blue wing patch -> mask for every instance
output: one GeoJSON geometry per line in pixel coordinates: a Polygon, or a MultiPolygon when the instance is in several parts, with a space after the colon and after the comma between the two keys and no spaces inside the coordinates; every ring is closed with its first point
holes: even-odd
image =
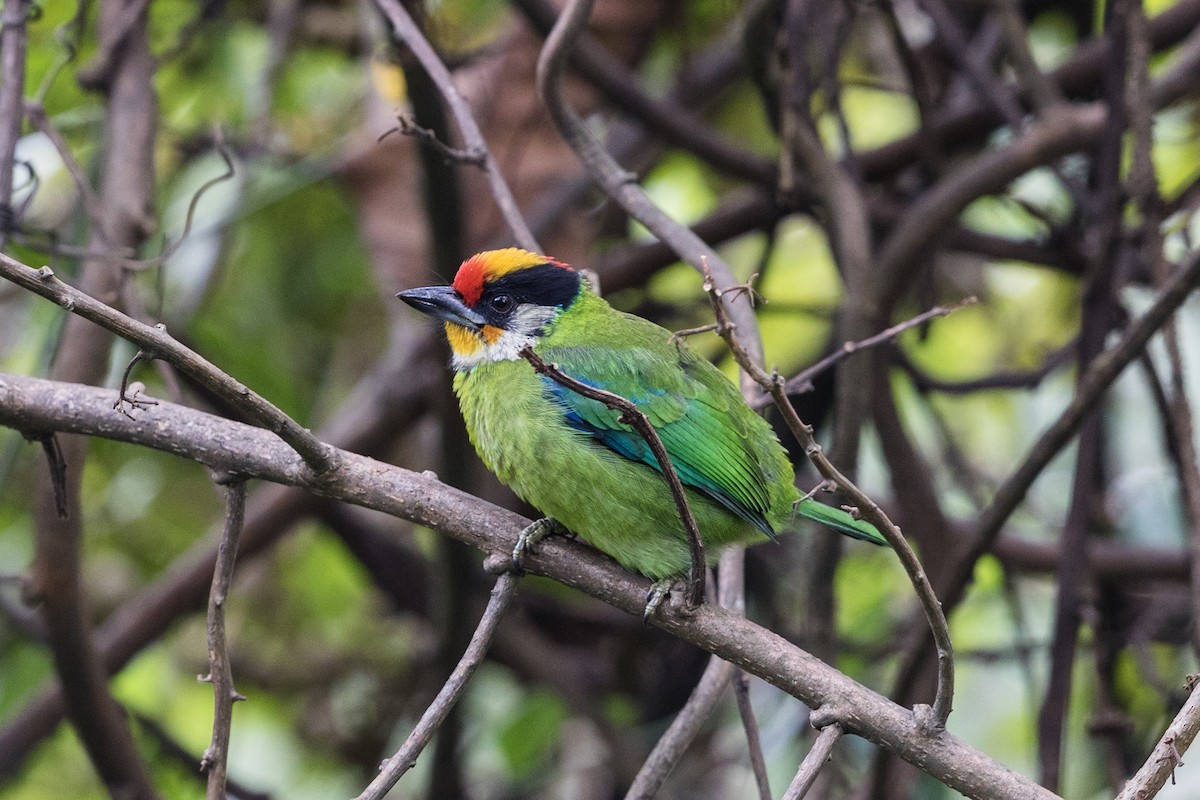
{"type": "MultiPolygon", "coordinates": [[[[662,473],[653,451],[639,432],[629,426],[616,422],[615,412],[610,412],[603,404],[580,395],[548,377],[542,376],[544,391],[562,409],[565,423],[573,429],[589,435],[597,442],[631,461],[642,463],[662,473]]],[[[672,428],[677,422],[656,423],[647,407],[656,400],[668,399],[681,406],[682,417],[690,400],[681,396],[671,397],[662,389],[646,388],[642,393],[627,398],[648,415],[658,431],[681,483],[706,495],[772,539],[776,535],[762,512],[765,508],[765,495],[762,510],[748,508],[733,497],[715,480],[681,458],[670,447],[672,428]]],[[[595,388],[607,389],[573,374],[576,380],[595,388]]]]}

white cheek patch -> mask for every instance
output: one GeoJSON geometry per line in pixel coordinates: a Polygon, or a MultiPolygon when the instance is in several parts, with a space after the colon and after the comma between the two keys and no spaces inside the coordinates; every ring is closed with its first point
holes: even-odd
{"type": "Polygon", "coordinates": [[[514,361],[520,359],[522,350],[535,344],[536,340],[544,331],[545,327],[562,309],[526,303],[521,305],[513,312],[500,336],[489,344],[485,342],[482,346],[470,353],[454,353],[452,357],[452,366],[457,371],[465,371],[484,363],[504,361],[514,361]]]}
{"type": "Polygon", "coordinates": [[[452,366],[457,371],[465,371],[484,363],[503,361],[513,361],[521,358],[520,352],[526,347],[531,346],[535,343],[536,337],[517,333],[510,331],[505,331],[493,343],[484,345],[473,352],[466,354],[454,353],[452,357],[452,366]]]}
{"type": "Polygon", "coordinates": [[[510,331],[531,337],[536,337],[541,335],[545,326],[562,310],[556,307],[539,306],[528,302],[517,307],[505,328],[510,331]]]}

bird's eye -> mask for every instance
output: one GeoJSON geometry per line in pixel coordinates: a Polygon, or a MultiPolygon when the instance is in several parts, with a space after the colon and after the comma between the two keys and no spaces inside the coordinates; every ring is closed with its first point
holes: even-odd
{"type": "Polygon", "coordinates": [[[507,313],[513,308],[514,302],[510,295],[504,294],[498,294],[489,299],[490,306],[493,310],[499,313],[507,313]]]}

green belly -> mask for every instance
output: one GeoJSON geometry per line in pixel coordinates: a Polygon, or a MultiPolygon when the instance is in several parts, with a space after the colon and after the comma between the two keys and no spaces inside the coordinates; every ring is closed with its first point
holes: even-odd
{"type": "MultiPolygon", "coordinates": [[[[516,494],[628,568],[655,579],[682,575],[691,564],[687,538],[668,487],[657,470],[628,459],[565,423],[562,410],[544,394],[541,379],[524,360],[488,363],[456,376],[454,386],[471,440],[484,463],[516,494]]],[[[725,545],[763,541],[764,535],[704,495],[687,488],[688,501],[699,526],[709,562],[714,562],[725,545]]]]}

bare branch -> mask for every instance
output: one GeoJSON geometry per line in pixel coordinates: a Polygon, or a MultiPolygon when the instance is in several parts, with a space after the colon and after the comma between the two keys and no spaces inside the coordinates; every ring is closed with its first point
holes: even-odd
{"type": "MultiPolygon", "coordinates": [[[[1058,418],[1047,428],[1016,469],[997,490],[990,504],[978,518],[973,545],[951,572],[941,599],[950,608],[958,603],[970,582],[978,559],[991,550],[1005,522],[1020,503],[1034,481],[1048,464],[1074,436],[1086,415],[1125,367],[1142,353],[1148,341],[1200,283],[1200,250],[1192,252],[1163,285],[1153,303],[1141,317],[1128,327],[1118,342],[1099,355],[1078,381],[1075,397],[1058,418]]],[[[915,650],[900,668],[897,685],[910,686],[920,661],[919,652],[915,650]]]]}
{"type": "Polygon", "coordinates": [[[483,154],[484,166],[494,198],[517,242],[525,249],[539,253],[541,249],[523,217],[511,192],[489,150],[469,107],[454,85],[452,77],[414,21],[398,0],[374,0],[391,24],[395,33],[411,50],[445,98],[456,120],[469,152],[483,154]]]}
{"type": "MultiPolygon", "coordinates": [[[[290,449],[268,432],[163,401],[134,421],[111,412],[111,391],[26,377],[0,375],[0,424],[16,428],[61,431],[101,436],[160,449],[203,463],[210,468],[302,487],[317,494],[374,509],[434,528],[480,549],[506,558],[528,520],[441,484],[436,479],[347,452],[339,452],[342,468],[316,476],[290,449]]],[[[690,614],[675,613],[667,606],[650,623],[755,674],[813,707],[828,705],[847,710],[839,722],[849,731],[884,746],[965,795],[976,798],[1051,800],[1052,794],[943,731],[930,735],[910,712],[866,688],[777,635],[719,606],[704,604],[690,614]]],[[[648,581],[624,571],[607,558],[578,541],[549,539],[523,563],[529,572],[554,578],[630,614],[641,615],[648,581]]]]}
{"type": "Polygon", "coordinates": [[[759,728],[750,697],[750,684],[748,676],[739,669],[733,679],[735,699],[747,740],[750,763],[761,800],[771,800],[772,796],[770,789],[759,728]]]}
{"type": "Polygon", "coordinates": [[[231,585],[245,513],[246,486],[244,479],[235,477],[226,484],[226,504],[225,519],[210,591],[207,616],[207,626],[209,657],[209,675],[201,679],[212,684],[214,697],[214,715],[210,745],[201,758],[200,769],[207,774],[206,800],[226,800],[227,760],[234,702],[245,699],[234,687],[225,631],[225,605],[231,585]]]}
{"type": "MultiPolygon", "coordinates": [[[[378,366],[364,376],[321,433],[321,438],[340,448],[369,456],[382,456],[426,409],[439,367],[435,360],[431,337],[396,334],[378,366]]],[[[162,636],[174,621],[204,606],[216,564],[216,546],[198,546],[195,552],[184,554],[172,569],[125,601],[95,632],[96,645],[106,673],[115,674],[152,641],[162,636]]],[[[14,773],[41,741],[54,732],[64,713],[64,694],[58,681],[51,681],[0,729],[0,778],[14,773]]],[[[298,489],[272,485],[263,488],[250,503],[239,549],[243,559],[266,551],[303,516],[312,512],[318,499],[298,489]]]]}
{"type": "Polygon", "coordinates": [[[831,463],[812,434],[812,428],[802,422],[783,388],[783,381],[778,374],[769,375],[750,360],[720,301],[720,292],[706,275],[704,288],[711,298],[713,311],[717,319],[717,330],[742,369],[760,386],[770,393],[786,424],[820,474],[849,497],[865,520],[875,526],[896,552],[920,601],[937,649],[938,665],[938,685],[932,711],[932,719],[926,718],[922,706],[913,709],[922,729],[931,735],[944,728],[954,700],[954,648],[950,641],[950,630],[944,614],[923,567],[902,533],[877,504],[831,463]]]}
{"type": "MultiPolygon", "coordinates": [[[[567,104],[562,85],[562,74],[574,44],[587,22],[593,0],[572,0],[566,7],[549,36],[539,59],[537,76],[538,92],[563,137],[576,153],[591,175],[618,204],[698,271],[703,271],[706,261],[719,288],[731,287],[737,284],[732,272],[716,252],[693,232],[672,219],[653,203],[637,183],[634,176],[621,168],[604,149],[600,142],[591,134],[573,109],[567,104]]],[[[729,304],[729,313],[745,338],[745,344],[757,364],[762,361],[762,349],[752,308],[749,302],[729,304]]]]}
{"type": "Polygon", "coordinates": [[[1166,730],[1142,767],[1125,785],[1115,800],[1149,800],[1157,795],[1168,779],[1173,779],[1175,768],[1182,765],[1182,757],[1200,732],[1200,691],[1196,688],[1200,680],[1200,675],[1189,675],[1187,681],[1191,691],[1187,701],[1166,730]]]}
{"type": "Polygon", "coordinates": [[[977,302],[977,298],[971,296],[952,306],[937,306],[865,339],[855,342],[846,342],[836,351],[786,381],[784,391],[788,393],[798,393],[811,390],[814,377],[837,364],[841,360],[859,351],[891,341],[907,330],[921,325],[937,317],[946,316],[953,312],[977,302]]]}
{"type": "Polygon", "coordinates": [[[782,800],[802,800],[814,783],[820,770],[830,758],[834,746],[843,734],[841,724],[833,723],[823,728],[809,751],[784,795],[782,800]]]}
{"type": "Polygon", "coordinates": [[[336,459],[327,446],[272,404],[167,334],[165,329],[145,325],[59,280],[48,267],[35,270],[0,252],[0,276],[5,278],[138,345],[142,350],[170,363],[278,435],[296,449],[315,471],[322,472],[336,467],[336,459]]]}
{"type": "Polygon", "coordinates": [[[482,663],[497,628],[514,595],[519,579],[515,573],[505,572],[499,576],[492,590],[488,604],[464,654],[443,686],[416,726],[396,753],[386,761],[380,773],[355,800],[381,800],[403,775],[414,766],[418,757],[460,697],[477,668],[482,663]]]}

